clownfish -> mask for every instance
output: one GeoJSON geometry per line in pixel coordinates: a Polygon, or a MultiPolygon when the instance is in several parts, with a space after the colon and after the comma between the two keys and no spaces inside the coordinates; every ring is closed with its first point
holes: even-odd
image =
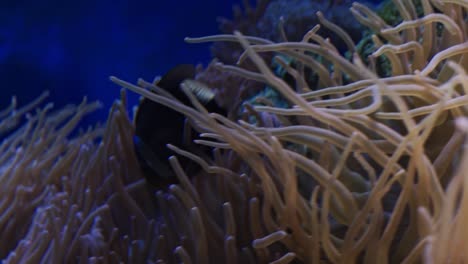
{"type": "MultiPolygon", "coordinates": [[[[177,184],[178,180],[169,163],[168,158],[174,154],[166,145],[171,144],[181,148],[196,147],[194,143],[190,142],[184,142],[184,129],[186,116],[172,109],[144,97],[140,102],[136,114],[134,122],[135,128],[135,133],[133,141],[138,160],[147,182],[158,189],[165,188],[171,184],[177,184]]],[[[164,75],[156,84],[159,87],[168,92],[185,105],[192,106],[189,99],[183,91],[180,85],[184,82],[193,84],[189,86],[191,91],[209,112],[214,112],[225,115],[225,110],[218,106],[214,99],[214,92],[209,88],[203,85],[193,85],[198,82],[192,80],[195,76],[195,66],[188,64],[182,64],[173,68],[164,75]]],[[[185,157],[178,157],[179,161],[189,177],[195,175],[200,169],[199,165],[185,157]]]]}

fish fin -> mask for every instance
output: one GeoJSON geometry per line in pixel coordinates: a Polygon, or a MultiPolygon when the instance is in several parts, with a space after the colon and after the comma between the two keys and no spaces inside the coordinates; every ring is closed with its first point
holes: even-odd
{"type": "MultiPolygon", "coordinates": [[[[175,177],[174,173],[171,168],[167,165],[167,161],[161,161],[155,153],[151,149],[146,143],[137,136],[134,136],[133,141],[134,139],[134,144],[136,151],[138,157],[143,168],[148,168],[160,178],[166,180],[171,180],[171,177],[175,177]]],[[[155,179],[151,179],[152,182],[155,179]]]]}

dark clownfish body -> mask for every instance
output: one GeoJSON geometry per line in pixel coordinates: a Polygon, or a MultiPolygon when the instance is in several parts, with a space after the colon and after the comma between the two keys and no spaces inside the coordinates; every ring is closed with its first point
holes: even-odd
{"type": "MultiPolygon", "coordinates": [[[[184,141],[184,126],[186,117],[176,111],[145,98],[140,102],[135,119],[135,129],[134,146],[143,172],[148,182],[155,187],[159,189],[178,182],[176,176],[171,167],[168,161],[169,157],[175,154],[165,145],[169,143],[181,148],[187,148],[189,143],[184,141]]],[[[195,75],[195,69],[193,65],[183,64],[175,67],[165,74],[157,84],[157,86],[172,94],[178,100],[187,105],[191,106],[190,101],[180,87],[181,83],[187,80],[193,79],[195,75]]],[[[214,95],[212,91],[204,87],[199,89],[207,89],[209,90],[203,92],[195,91],[192,93],[202,102],[209,112],[216,112],[224,115],[224,110],[219,107],[214,100],[214,95]],[[201,98],[206,94],[211,94],[210,98],[201,98]]],[[[189,159],[182,157],[178,157],[179,161],[189,177],[193,176],[200,169],[199,166],[189,159]]]]}

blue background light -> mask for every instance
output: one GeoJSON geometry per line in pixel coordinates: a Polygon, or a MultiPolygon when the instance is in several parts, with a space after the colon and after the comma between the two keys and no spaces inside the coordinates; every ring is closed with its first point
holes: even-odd
{"type": "MultiPolygon", "coordinates": [[[[108,76],[114,75],[134,83],[139,77],[150,80],[179,63],[202,63],[206,65],[210,59],[209,45],[187,44],[182,40],[187,36],[200,36],[218,33],[216,18],[220,16],[231,17],[232,3],[228,1],[211,0],[197,1],[115,1],[107,0],[61,1],[55,0],[33,1],[17,1],[0,1],[0,73],[1,87],[0,108],[4,108],[9,104],[12,95],[17,95],[20,105],[30,101],[46,90],[52,92],[49,100],[54,102],[57,108],[66,104],[80,102],[86,94],[90,101],[98,100],[104,103],[104,108],[87,118],[87,122],[104,121],[107,115],[107,109],[119,94],[119,88],[108,80],[108,76]]],[[[132,94],[130,103],[135,104],[138,97],[132,94]]]]}

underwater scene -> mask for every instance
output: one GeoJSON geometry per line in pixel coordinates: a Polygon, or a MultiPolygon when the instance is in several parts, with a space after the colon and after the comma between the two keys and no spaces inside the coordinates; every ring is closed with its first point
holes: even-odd
{"type": "Polygon", "coordinates": [[[49,0],[43,1],[0,1],[0,77],[4,84],[0,103],[0,261],[4,263],[368,263],[468,263],[468,151],[468,0],[385,0],[381,1],[311,0],[156,1],[66,1],[49,0]]]}

